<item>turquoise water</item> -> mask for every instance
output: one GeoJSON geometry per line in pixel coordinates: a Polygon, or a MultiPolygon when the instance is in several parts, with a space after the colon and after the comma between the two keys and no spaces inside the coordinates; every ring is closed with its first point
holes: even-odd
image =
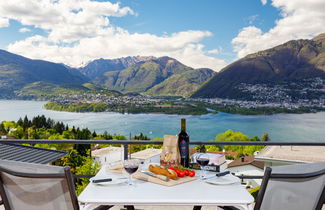
{"type": "Polygon", "coordinates": [[[77,113],[61,112],[46,110],[42,108],[45,102],[33,101],[16,101],[0,100],[0,121],[7,120],[16,120],[26,115],[30,118],[39,115],[44,115],[53,119],[67,123],[71,126],[87,127],[98,132],[102,132],[106,129],[109,133],[122,134],[128,136],[130,132],[134,135],[141,132],[152,138],[161,137],[165,134],[169,134],[174,135],[178,133],[180,128],[180,118],[185,117],[187,121],[188,132],[192,140],[199,140],[206,141],[215,138],[216,134],[223,132],[229,129],[242,132],[250,136],[260,136],[264,133],[269,133],[270,137],[272,141],[288,141],[325,142],[325,112],[310,114],[279,114],[267,116],[248,116],[233,114],[222,113],[197,116],[171,115],[155,114],[124,114],[108,112],[100,113],[77,113]]]}

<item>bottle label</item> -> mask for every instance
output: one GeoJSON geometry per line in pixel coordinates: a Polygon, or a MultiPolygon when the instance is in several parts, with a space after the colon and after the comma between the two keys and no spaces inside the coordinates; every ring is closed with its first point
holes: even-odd
{"type": "Polygon", "coordinates": [[[183,140],[181,140],[180,145],[180,154],[182,158],[184,158],[188,156],[189,155],[188,146],[187,142],[183,140]]]}

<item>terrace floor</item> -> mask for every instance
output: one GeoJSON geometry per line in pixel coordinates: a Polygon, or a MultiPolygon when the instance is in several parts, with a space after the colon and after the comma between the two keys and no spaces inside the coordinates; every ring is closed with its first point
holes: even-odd
{"type": "MultiPolygon", "coordinates": [[[[156,206],[154,207],[136,206],[136,210],[191,210],[194,208],[191,206],[176,206],[172,207],[166,206],[156,206]]],[[[202,207],[202,210],[216,210],[216,207],[214,206],[206,206],[202,207]]],[[[109,210],[124,210],[126,209],[121,206],[114,206],[114,207],[109,210]]],[[[0,205],[0,210],[5,210],[3,204],[1,207],[0,205]]]]}
{"type": "MultiPolygon", "coordinates": [[[[136,210],[193,210],[193,206],[136,206],[136,210]]],[[[216,207],[214,206],[206,206],[202,207],[202,210],[216,210],[216,207]]],[[[115,206],[109,210],[120,210],[124,209],[123,207],[119,206],[115,206]]]]}

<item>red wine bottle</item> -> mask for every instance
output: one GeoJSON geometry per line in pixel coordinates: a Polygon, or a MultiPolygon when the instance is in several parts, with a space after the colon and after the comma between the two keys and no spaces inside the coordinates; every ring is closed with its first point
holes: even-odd
{"type": "Polygon", "coordinates": [[[178,145],[180,153],[181,158],[180,163],[183,167],[189,167],[189,137],[187,133],[186,132],[186,119],[181,119],[181,131],[178,136],[178,145]]]}

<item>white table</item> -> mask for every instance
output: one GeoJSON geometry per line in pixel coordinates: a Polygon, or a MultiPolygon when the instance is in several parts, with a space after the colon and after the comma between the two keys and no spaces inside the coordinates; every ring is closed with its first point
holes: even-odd
{"type": "MultiPolygon", "coordinates": [[[[116,185],[108,185],[102,186],[90,183],[80,195],[78,198],[79,202],[84,204],[107,205],[139,205],[143,206],[147,205],[152,206],[177,206],[181,205],[192,206],[205,206],[209,205],[218,206],[240,206],[244,209],[252,209],[252,203],[254,202],[254,198],[250,195],[244,187],[239,184],[225,185],[214,185],[206,183],[200,180],[197,180],[182,184],[170,187],[163,186],[152,183],[134,179],[135,186],[128,186],[124,183],[116,185]]],[[[109,174],[102,168],[96,176],[100,177],[104,176],[114,178],[125,176],[120,174],[109,174]]]]}

